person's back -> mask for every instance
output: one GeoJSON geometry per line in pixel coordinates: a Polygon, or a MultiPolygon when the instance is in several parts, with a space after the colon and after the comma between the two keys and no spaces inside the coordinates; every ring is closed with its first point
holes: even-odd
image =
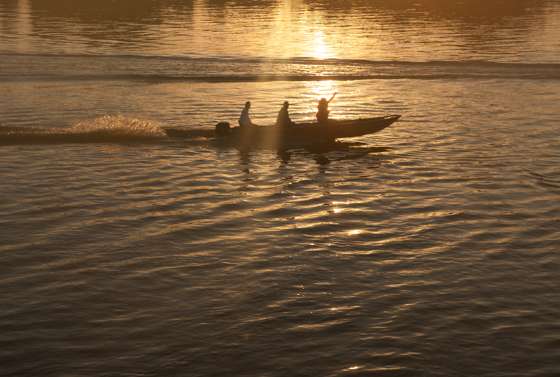
{"type": "Polygon", "coordinates": [[[330,112],[328,109],[329,104],[334,98],[336,94],[336,91],[328,101],[327,102],[326,98],[321,98],[321,99],[318,104],[318,110],[316,114],[317,122],[320,124],[324,124],[328,123],[329,114],[330,112]]]}
{"type": "Polygon", "coordinates": [[[247,101],[244,108],[241,113],[239,120],[239,124],[241,128],[247,128],[251,126],[253,126],[253,124],[250,118],[249,113],[250,108],[251,104],[249,101],[247,101]]]}
{"type": "Polygon", "coordinates": [[[328,108],[328,103],[326,99],[322,98],[319,102],[318,106],[318,110],[316,114],[317,122],[322,124],[328,122],[329,111],[328,108]]]}
{"type": "Polygon", "coordinates": [[[288,127],[292,125],[293,123],[290,118],[288,110],[290,104],[286,101],[279,112],[277,118],[276,125],[280,127],[288,127]]]}

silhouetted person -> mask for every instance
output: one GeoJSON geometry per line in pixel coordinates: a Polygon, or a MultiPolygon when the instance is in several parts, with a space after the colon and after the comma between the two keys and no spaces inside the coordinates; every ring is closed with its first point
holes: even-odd
{"type": "Polygon", "coordinates": [[[255,126],[252,122],[249,115],[249,112],[251,105],[250,101],[247,101],[244,108],[241,113],[239,120],[239,126],[242,128],[247,128],[253,126],[255,126]]]}
{"type": "Polygon", "coordinates": [[[321,98],[318,104],[318,112],[316,113],[317,121],[320,124],[325,124],[328,122],[329,112],[328,107],[331,101],[333,100],[337,93],[335,92],[327,102],[326,98],[321,98]]]}
{"type": "Polygon", "coordinates": [[[281,109],[278,114],[276,125],[280,127],[288,127],[293,125],[294,123],[291,121],[288,110],[289,106],[289,102],[285,101],[281,109]]]}

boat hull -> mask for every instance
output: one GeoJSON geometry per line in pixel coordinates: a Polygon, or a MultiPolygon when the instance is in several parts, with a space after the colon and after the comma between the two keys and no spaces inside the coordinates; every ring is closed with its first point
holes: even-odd
{"type": "Polygon", "coordinates": [[[191,138],[195,136],[214,137],[220,142],[234,145],[243,148],[263,147],[272,148],[304,147],[335,142],[336,139],[357,137],[378,132],[388,127],[399,119],[401,115],[391,115],[382,117],[353,120],[331,120],[326,124],[319,124],[315,122],[299,123],[289,127],[263,126],[255,126],[242,129],[238,127],[228,129],[224,132],[215,132],[211,130],[203,130],[193,133],[193,130],[170,129],[165,130],[169,137],[191,138]]]}

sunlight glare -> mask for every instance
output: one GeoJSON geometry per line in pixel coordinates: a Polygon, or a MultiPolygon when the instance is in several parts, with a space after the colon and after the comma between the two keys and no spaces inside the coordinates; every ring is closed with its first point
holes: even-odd
{"type": "Polygon", "coordinates": [[[331,53],[330,49],[325,40],[324,33],[323,31],[316,31],[313,35],[312,46],[313,50],[311,55],[315,58],[320,59],[326,59],[332,57],[332,53],[331,53]]]}
{"type": "Polygon", "coordinates": [[[310,116],[314,116],[314,115],[317,110],[317,105],[318,101],[322,98],[329,98],[333,93],[338,91],[336,81],[327,80],[323,81],[311,81],[304,83],[307,89],[307,93],[305,94],[308,105],[307,110],[310,116]]]}
{"type": "Polygon", "coordinates": [[[336,81],[326,80],[328,81],[318,81],[310,82],[310,88],[313,94],[316,98],[318,100],[323,97],[329,97],[337,90],[336,81]]]}
{"type": "Polygon", "coordinates": [[[364,232],[364,230],[360,229],[354,229],[349,231],[346,233],[350,236],[353,236],[358,235],[364,232]]]}

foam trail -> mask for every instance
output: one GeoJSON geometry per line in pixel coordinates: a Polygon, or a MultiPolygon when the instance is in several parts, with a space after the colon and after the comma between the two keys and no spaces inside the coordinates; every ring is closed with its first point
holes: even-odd
{"type": "Polygon", "coordinates": [[[157,123],[151,121],[126,117],[121,115],[113,116],[106,115],[92,120],[87,120],[79,122],[69,128],[48,128],[26,127],[0,127],[0,145],[33,144],[64,143],[82,143],[115,142],[119,143],[138,142],[150,142],[159,141],[167,137],[164,131],[157,123]]]}

